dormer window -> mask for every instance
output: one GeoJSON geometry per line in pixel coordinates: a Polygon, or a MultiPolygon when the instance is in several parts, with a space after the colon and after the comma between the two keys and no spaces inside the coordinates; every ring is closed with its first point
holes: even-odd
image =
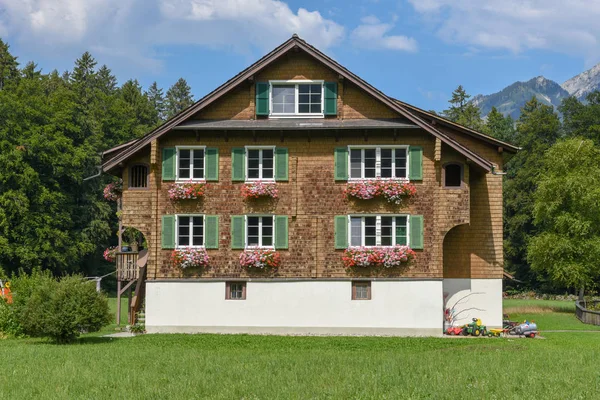
{"type": "Polygon", "coordinates": [[[324,117],[324,103],[323,101],[324,93],[323,81],[270,81],[270,117],[324,117]]]}

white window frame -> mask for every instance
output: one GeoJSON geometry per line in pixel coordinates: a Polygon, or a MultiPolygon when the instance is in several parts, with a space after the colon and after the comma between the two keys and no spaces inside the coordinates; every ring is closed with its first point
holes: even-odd
{"type": "Polygon", "coordinates": [[[409,181],[409,149],[409,145],[348,145],[348,180],[353,181],[372,180],[376,179],[391,180],[402,180],[409,181]],[[405,149],[406,153],[406,177],[395,177],[395,160],[396,162],[395,151],[392,159],[392,177],[388,178],[381,178],[381,149],[405,149]],[[352,167],[351,162],[351,150],[362,150],[365,149],[376,149],[376,161],[375,166],[376,172],[374,178],[364,178],[365,165],[364,158],[364,152],[361,153],[361,175],[364,177],[356,178],[351,176],[352,167]]]}
{"type": "Polygon", "coordinates": [[[245,146],[245,180],[248,182],[262,181],[265,182],[275,182],[276,171],[275,152],[276,146],[245,146]],[[265,150],[273,150],[273,178],[263,178],[263,169],[262,162],[263,156],[261,151],[259,155],[259,178],[249,178],[248,169],[248,163],[249,159],[248,154],[248,150],[265,150]]]}
{"type": "MultiPolygon", "coordinates": [[[[206,219],[204,214],[175,214],[176,220],[175,226],[176,232],[175,239],[176,237],[176,248],[205,248],[206,240],[205,232],[206,230],[206,219]],[[202,225],[203,229],[202,230],[203,245],[179,245],[179,219],[180,217],[201,217],[203,222],[202,225]]],[[[191,218],[190,219],[189,227],[190,231],[190,240],[193,244],[193,219],[191,218]]]]}
{"type": "Polygon", "coordinates": [[[206,146],[176,146],[176,182],[186,182],[190,181],[202,182],[206,181],[206,146]],[[180,150],[190,150],[192,151],[198,149],[203,150],[204,154],[204,163],[203,167],[204,173],[204,178],[193,178],[193,153],[190,153],[190,178],[181,178],[179,175],[180,168],[179,164],[180,160],[180,150]]]}
{"type": "Polygon", "coordinates": [[[368,248],[375,247],[391,247],[396,246],[396,217],[406,217],[406,246],[409,246],[410,242],[410,216],[407,214],[350,214],[347,219],[348,229],[348,245],[353,248],[364,247],[368,248]],[[381,217],[392,217],[392,236],[393,244],[390,246],[381,245],[381,217]],[[365,246],[365,217],[376,217],[376,242],[375,246],[365,246]],[[352,230],[351,219],[354,218],[361,218],[361,245],[359,246],[352,245],[352,230]]]}
{"type": "Polygon", "coordinates": [[[245,239],[245,249],[274,249],[275,247],[276,232],[275,231],[275,215],[271,214],[246,214],[245,217],[245,233],[244,231],[245,239]],[[249,228],[248,219],[250,217],[259,217],[259,245],[248,245],[248,229],[249,228]],[[262,218],[266,217],[270,217],[272,220],[272,246],[262,246],[262,218]]]}
{"type": "Polygon", "coordinates": [[[324,80],[269,80],[269,118],[324,118],[325,96],[324,80]],[[297,86],[301,84],[321,84],[321,113],[298,113],[299,103],[299,90],[297,86]],[[295,85],[295,112],[291,114],[289,113],[273,113],[273,104],[272,87],[278,85],[295,85]]]}

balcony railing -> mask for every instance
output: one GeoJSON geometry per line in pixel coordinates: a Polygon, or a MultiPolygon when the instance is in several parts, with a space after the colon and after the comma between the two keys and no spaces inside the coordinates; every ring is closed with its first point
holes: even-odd
{"type": "Polygon", "coordinates": [[[137,252],[116,252],[116,259],[117,279],[121,281],[130,281],[137,280],[139,275],[138,259],[139,253],[137,252]]]}

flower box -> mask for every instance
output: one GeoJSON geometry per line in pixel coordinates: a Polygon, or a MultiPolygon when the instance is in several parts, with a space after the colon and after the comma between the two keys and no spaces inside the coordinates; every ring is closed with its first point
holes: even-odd
{"type": "Polygon", "coordinates": [[[363,247],[349,248],[345,250],[342,259],[345,267],[347,268],[362,267],[360,268],[374,267],[393,268],[409,262],[414,258],[415,253],[410,247],[397,245],[388,247],[363,247]]]}
{"type": "Polygon", "coordinates": [[[103,253],[103,258],[107,261],[113,263],[111,262],[115,262],[117,249],[116,247],[108,247],[103,253]]]}
{"type": "Polygon", "coordinates": [[[246,199],[270,198],[274,199],[278,197],[278,190],[275,182],[265,182],[257,181],[255,182],[247,183],[242,186],[241,190],[242,196],[246,199]]]}
{"type": "Polygon", "coordinates": [[[411,183],[405,180],[389,179],[391,180],[379,179],[373,180],[365,180],[354,182],[348,182],[345,192],[347,196],[365,200],[372,199],[376,197],[381,197],[392,203],[399,205],[406,199],[410,198],[416,194],[416,187],[411,183]]]}
{"type": "Polygon", "coordinates": [[[209,257],[205,249],[197,248],[182,248],[173,250],[171,257],[174,266],[181,269],[192,268],[197,268],[204,267],[208,266],[209,261],[209,257]]]}
{"type": "Polygon", "coordinates": [[[278,268],[281,262],[279,253],[273,249],[258,249],[248,249],[241,253],[239,257],[240,265],[247,268],[253,269],[257,269],[278,268]]]}
{"type": "Polygon", "coordinates": [[[110,183],[106,185],[103,191],[103,195],[106,200],[111,201],[117,201],[121,197],[123,189],[123,183],[122,179],[118,179],[117,181],[110,183]]]}
{"type": "Polygon", "coordinates": [[[172,183],[168,191],[169,199],[173,201],[186,200],[194,200],[204,196],[206,185],[204,182],[197,182],[190,181],[186,182],[172,183]]]}

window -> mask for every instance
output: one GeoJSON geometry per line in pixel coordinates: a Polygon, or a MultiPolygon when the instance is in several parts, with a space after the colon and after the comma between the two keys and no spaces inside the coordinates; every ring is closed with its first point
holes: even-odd
{"type": "Polygon", "coordinates": [[[352,300],[371,300],[371,281],[352,281],[352,300]]]}
{"type": "Polygon", "coordinates": [[[246,176],[246,180],[274,180],[274,147],[266,148],[257,148],[247,147],[246,150],[247,155],[246,176]]]}
{"type": "Polygon", "coordinates": [[[148,165],[139,164],[138,165],[134,165],[130,168],[129,175],[129,188],[148,188],[148,165]]]}
{"type": "Polygon", "coordinates": [[[246,247],[273,247],[273,235],[274,231],[273,226],[273,216],[247,216],[246,241],[246,247]]]}
{"type": "Polygon", "coordinates": [[[246,282],[226,282],[226,300],[246,300],[246,282]]]}
{"type": "Polygon", "coordinates": [[[463,173],[463,169],[462,164],[454,163],[449,163],[444,166],[444,187],[449,188],[458,188],[462,187],[463,173]]]}
{"type": "Polygon", "coordinates": [[[350,168],[350,179],[390,178],[399,178],[406,179],[408,176],[407,147],[372,147],[368,148],[349,148],[350,168]]]}
{"type": "Polygon", "coordinates": [[[192,215],[177,215],[177,247],[204,247],[204,216],[192,215]]]}
{"type": "Polygon", "coordinates": [[[287,81],[272,81],[270,84],[271,89],[270,93],[271,99],[271,115],[276,116],[323,116],[323,82],[319,81],[303,81],[299,82],[287,81]]]}
{"type": "Polygon", "coordinates": [[[177,180],[205,180],[205,147],[181,148],[177,147],[177,180]]]}
{"type": "Polygon", "coordinates": [[[367,246],[383,246],[408,245],[408,216],[394,216],[380,215],[378,216],[349,216],[350,230],[350,246],[354,247],[367,246]]]}

